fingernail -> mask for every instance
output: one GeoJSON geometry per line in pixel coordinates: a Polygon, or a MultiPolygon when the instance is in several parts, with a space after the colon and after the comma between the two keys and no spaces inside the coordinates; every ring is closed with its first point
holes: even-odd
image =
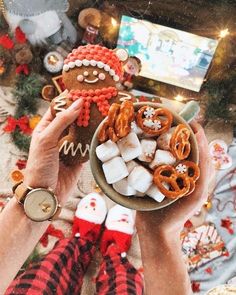
{"type": "Polygon", "coordinates": [[[82,99],[77,99],[79,100],[74,101],[70,107],[67,109],[70,110],[76,111],[79,110],[81,108],[83,101],[82,99]]]}

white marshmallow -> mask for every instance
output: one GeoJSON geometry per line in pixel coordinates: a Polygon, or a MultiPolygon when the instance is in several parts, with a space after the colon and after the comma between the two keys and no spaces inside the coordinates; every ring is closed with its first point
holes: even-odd
{"type": "Polygon", "coordinates": [[[154,200],[158,202],[162,202],[165,197],[165,195],[160,192],[160,191],[155,184],[152,184],[151,186],[146,193],[149,197],[153,198],[154,200]]]}
{"type": "Polygon", "coordinates": [[[127,162],[141,155],[142,151],[141,145],[137,136],[134,132],[132,132],[128,134],[128,135],[117,142],[121,155],[125,162],[127,162]]]}
{"type": "Polygon", "coordinates": [[[137,166],[139,166],[139,164],[133,160],[130,161],[126,163],[126,164],[129,174],[131,173],[133,169],[137,166]]]}
{"type": "Polygon", "coordinates": [[[176,159],[171,152],[163,150],[158,149],[155,154],[154,160],[150,163],[149,167],[152,169],[155,169],[157,166],[162,165],[174,165],[176,161],[176,159]]]}
{"type": "Polygon", "coordinates": [[[143,193],[136,191],[136,197],[143,197],[147,194],[143,193]]]}
{"type": "Polygon", "coordinates": [[[165,150],[170,150],[170,140],[174,131],[176,127],[174,127],[170,128],[166,133],[160,135],[157,140],[157,145],[160,149],[165,150]]]}
{"type": "Polygon", "coordinates": [[[104,163],[102,166],[105,177],[108,184],[112,184],[128,176],[128,171],[124,161],[121,157],[116,157],[104,163]]]}
{"type": "Polygon", "coordinates": [[[122,195],[127,196],[135,195],[136,194],[136,190],[134,189],[130,186],[129,186],[127,178],[125,178],[113,184],[113,186],[114,190],[115,190],[122,195]]]}
{"type": "Polygon", "coordinates": [[[142,154],[137,158],[141,161],[147,162],[151,162],[153,160],[156,148],[157,142],[156,144],[156,140],[152,139],[143,139],[141,140],[142,154]]]}
{"type": "Polygon", "coordinates": [[[139,127],[135,121],[134,121],[132,122],[131,123],[131,132],[133,132],[137,134],[138,135],[142,135],[144,133],[142,129],[139,127]]]}
{"type": "Polygon", "coordinates": [[[120,153],[118,148],[117,144],[110,140],[108,140],[108,141],[98,146],[97,146],[96,150],[96,154],[99,159],[103,162],[105,162],[117,156],[119,156],[120,153]]]}
{"type": "Polygon", "coordinates": [[[138,167],[135,167],[128,177],[128,184],[138,191],[142,193],[144,193],[148,190],[152,183],[153,177],[151,173],[148,170],[141,166],[136,166],[138,167]]]}

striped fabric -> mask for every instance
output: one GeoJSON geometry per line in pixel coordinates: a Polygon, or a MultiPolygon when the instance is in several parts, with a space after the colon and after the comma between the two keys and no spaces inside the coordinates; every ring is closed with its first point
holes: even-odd
{"type": "MultiPolygon", "coordinates": [[[[40,262],[34,265],[14,280],[6,291],[5,295],[59,295],[76,295],[80,293],[84,275],[91,260],[95,252],[95,246],[89,241],[79,238],[75,238],[61,240],[57,243],[52,251],[40,262]]],[[[107,254],[104,257],[96,282],[97,295],[139,295],[143,294],[143,286],[142,277],[134,267],[128,262],[127,258],[123,258],[117,253],[116,249],[113,245],[108,248],[107,254]]]]}

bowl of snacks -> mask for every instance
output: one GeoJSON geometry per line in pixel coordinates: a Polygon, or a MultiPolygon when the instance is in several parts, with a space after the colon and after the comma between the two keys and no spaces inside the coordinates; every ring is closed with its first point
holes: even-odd
{"type": "Polygon", "coordinates": [[[182,197],[187,197],[194,191],[196,182],[199,177],[200,173],[198,165],[199,159],[199,154],[198,147],[195,136],[190,126],[180,115],[158,103],[145,102],[141,103],[133,103],[127,100],[120,104],[112,104],[107,117],[101,123],[94,134],[90,148],[90,164],[93,175],[98,185],[107,196],[120,205],[136,210],[147,211],[160,209],[169,205],[182,197]]]}

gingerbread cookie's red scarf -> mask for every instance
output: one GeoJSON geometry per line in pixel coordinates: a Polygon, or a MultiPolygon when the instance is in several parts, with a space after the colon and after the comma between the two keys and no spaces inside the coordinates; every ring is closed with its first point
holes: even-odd
{"type": "Polygon", "coordinates": [[[101,89],[94,89],[96,90],[91,89],[87,91],[85,90],[72,90],[68,93],[67,97],[74,101],[78,99],[83,99],[84,103],[83,104],[83,108],[77,121],[77,125],[81,127],[86,127],[89,125],[90,113],[90,107],[93,102],[97,105],[98,109],[102,115],[103,117],[107,116],[110,105],[108,101],[112,98],[118,95],[118,90],[114,87],[109,87],[105,88],[105,87],[101,89]]]}

